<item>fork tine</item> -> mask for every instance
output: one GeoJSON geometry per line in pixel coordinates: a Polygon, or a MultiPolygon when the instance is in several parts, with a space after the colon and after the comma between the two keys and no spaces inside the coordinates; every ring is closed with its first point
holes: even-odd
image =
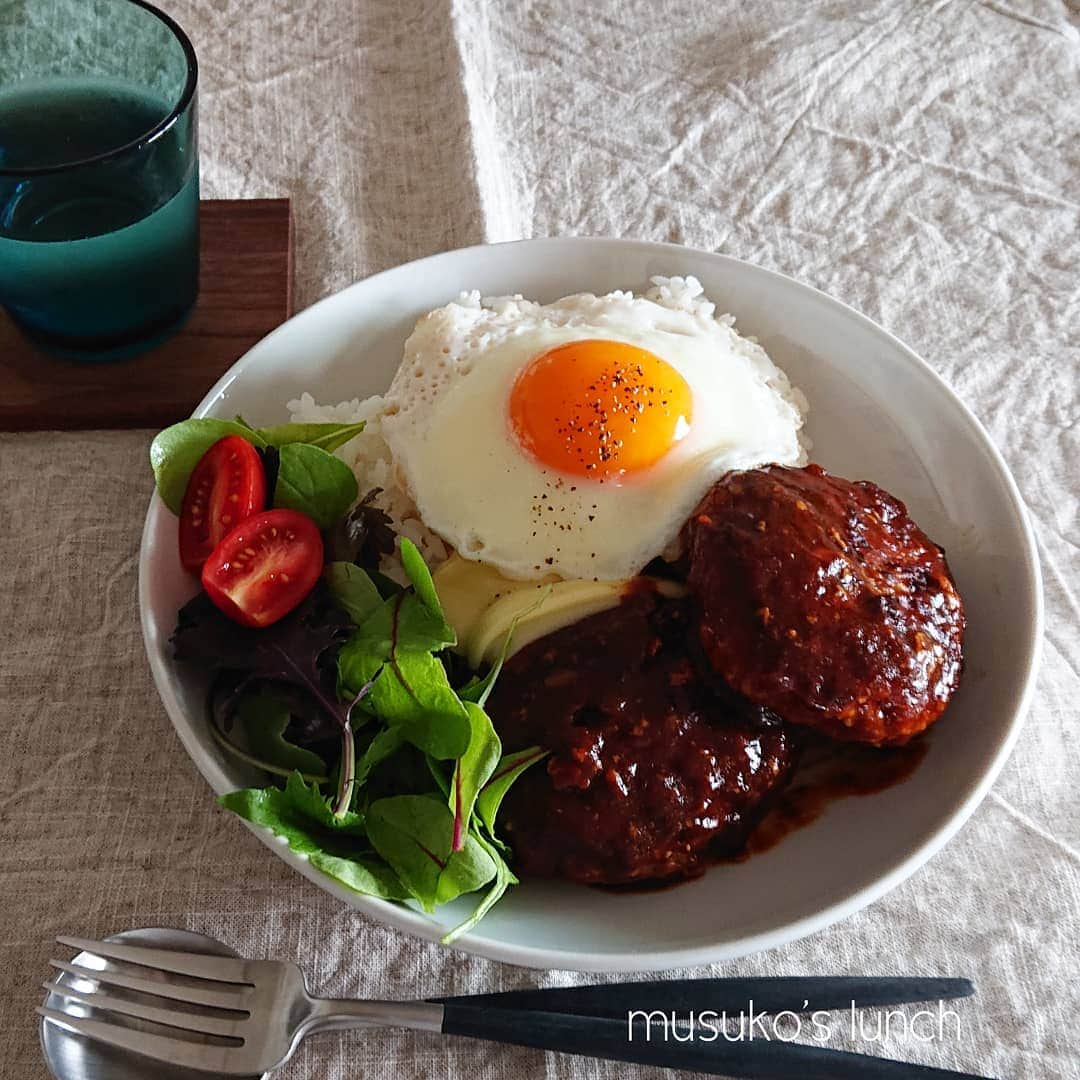
{"type": "Polygon", "coordinates": [[[160,1061],[207,1072],[227,1072],[229,1056],[235,1052],[232,1048],[189,1042],[182,1039],[148,1033],[97,1020],[75,1016],[39,1005],[35,1010],[38,1015],[68,1030],[111,1046],[160,1061]]]}
{"type": "Polygon", "coordinates": [[[159,970],[220,982],[250,984],[245,971],[248,962],[244,960],[108,942],[103,942],[73,937],[62,936],[55,939],[58,943],[105,958],[155,968],[159,970]]]}
{"type": "Polygon", "coordinates": [[[179,1010],[145,1005],[100,993],[83,993],[58,983],[45,981],[41,986],[52,994],[96,1008],[186,1031],[234,1038],[243,1041],[237,1030],[238,1024],[243,1023],[242,1019],[232,1020],[202,1015],[179,1010]]]}
{"type": "Polygon", "coordinates": [[[50,965],[59,970],[78,977],[167,999],[233,1011],[248,1012],[246,1007],[247,991],[241,987],[231,991],[207,990],[178,985],[172,982],[130,975],[110,970],[99,970],[57,960],[49,960],[50,965]]]}

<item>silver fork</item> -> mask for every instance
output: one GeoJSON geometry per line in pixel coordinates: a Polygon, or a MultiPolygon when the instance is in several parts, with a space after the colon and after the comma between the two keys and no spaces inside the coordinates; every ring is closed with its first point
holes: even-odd
{"type": "Polygon", "coordinates": [[[424,1002],[325,1000],[309,996],[301,970],[290,962],[238,959],[59,936],[58,943],[125,966],[100,969],[54,959],[50,966],[77,978],[98,984],[92,989],[77,988],[69,983],[47,982],[42,985],[53,994],[108,1013],[161,1026],[165,1031],[153,1031],[39,1006],[37,1013],[67,1029],[119,1049],[191,1069],[240,1076],[260,1075],[285,1063],[305,1037],[318,1031],[384,1025],[439,1032],[443,1021],[443,1006],[424,1002]],[[111,988],[134,993],[138,998],[110,993],[111,988]]]}
{"type": "MultiPolygon", "coordinates": [[[[110,1046],[181,1067],[228,1076],[258,1076],[285,1063],[305,1036],[321,1031],[389,1025],[637,1063],[731,1076],[812,1080],[907,1080],[976,1076],[796,1043],[669,1040],[629,1035],[627,1021],[606,1016],[573,1014],[582,1005],[619,1002],[615,1015],[624,1015],[627,1001],[656,1007],[655,993],[669,994],[676,985],[660,983],[614,984],[567,991],[541,990],[488,996],[488,1000],[450,999],[432,1001],[322,1000],[309,995],[300,969],[290,962],[250,960],[61,936],[56,941],[111,963],[105,969],[56,959],[49,963],[66,975],[95,984],[90,990],[66,981],[44,983],[49,993],[124,1019],[119,1023],[40,1006],[35,1010],[53,1024],[110,1046]],[[572,1011],[545,1011],[545,1004],[558,1001],[572,1011]],[[528,1000],[534,1007],[501,1007],[517,999],[528,1000]]],[[[883,1000],[913,1001],[947,992],[923,979],[923,985],[883,987],[883,1000]]],[[[724,980],[702,980],[680,984],[709,997],[724,980]]],[[[950,984],[947,997],[970,993],[971,986],[961,980],[935,980],[950,984]]],[[[919,980],[892,980],[897,984],[919,984],[919,980]]]]}

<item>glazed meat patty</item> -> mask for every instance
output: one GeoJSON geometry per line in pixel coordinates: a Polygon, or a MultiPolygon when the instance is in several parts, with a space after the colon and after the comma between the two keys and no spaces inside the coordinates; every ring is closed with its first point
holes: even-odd
{"type": "Polygon", "coordinates": [[[740,851],[768,796],[785,782],[794,759],[791,737],[775,716],[728,693],[716,694],[694,667],[687,647],[694,630],[689,602],[663,599],[650,589],[637,589],[619,606],[536,641],[511,657],[488,706],[507,752],[539,744],[551,755],[527,771],[510,791],[500,816],[522,873],[562,877],[593,884],[619,884],[695,876],[712,857],[740,851]]]}
{"type": "Polygon", "coordinates": [[[848,482],[812,465],[799,469],[779,467],[729,474],[711,489],[683,530],[690,584],[699,605],[699,640],[716,671],[735,690],[793,723],[807,725],[833,737],[882,745],[903,743],[927,728],[943,711],[961,676],[965,613],[943,553],[911,520],[903,503],[870,482],[848,482]]]}

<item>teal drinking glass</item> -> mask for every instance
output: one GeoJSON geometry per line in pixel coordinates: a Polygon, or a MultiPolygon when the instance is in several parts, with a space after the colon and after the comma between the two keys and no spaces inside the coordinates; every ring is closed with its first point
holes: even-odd
{"type": "Polygon", "coordinates": [[[0,303],[30,339],[55,352],[78,359],[105,359],[130,355],[158,341],[180,325],[193,306],[198,290],[197,60],[189,40],[173,20],[143,0],[0,0],[0,303]]]}

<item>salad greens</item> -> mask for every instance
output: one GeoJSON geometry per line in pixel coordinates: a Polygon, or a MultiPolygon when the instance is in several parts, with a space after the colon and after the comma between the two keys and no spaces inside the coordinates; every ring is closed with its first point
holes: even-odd
{"type": "Polygon", "coordinates": [[[278,465],[273,500],[274,507],[297,510],[310,516],[321,529],[328,529],[343,516],[358,497],[358,485],[353,471],[343,461],[319,446],[301,442],[291,442],[281,447],[278,453],[278,465]]]}
{"type": "Polygon", "coordinates": [[[439,904],[480,888],[495,876],[496,868],[494,861],[473,835],[457,850],[453,850],[451,840],[453,825],[452,816],[442,800],[425,794],[391,796],[372,803],[367,812],[367,830],[371,843],[393,869],[414,898],[430,913],[439,904]]]}
{"type": "MultiPolygon", "coordinates": [[[[273,625],[255,630],[235,625],[201,594],[182,608],[173,641],[177,659],[209,672],[213,679],[210,701],[211,722],[221,743],[248,763],[259,762],[279,783],[226,794],[221,804],[254,824],[269,828],[325,874],[354,891],[386,899],[414,899],[426,912],[463,894],[484,890],[471,916],[443,938],[446,942],[471,929],[515,881],[495,826],[499,805],[513,781],[545,753],[536,747],[505,756],[484,704],[500,665],[454,689],[444,652],[457,642],[423,558],[413,544],[401,538],[401,560],[411,587],[404,588],[349,561],[330,562],[319,585],[295,610],[273,625]]],[[[272,429],[263,429],[259,437],[281,437],[272,429]]],[[[311,488],[327,498],[322,480],[311,488]]],[[[282,472],[290,444],[282,445],[282,472]]]]}
{"type": "MultiPolygon", "coordinates": [[[[347,423],[309,422],[296,422],[259,429],[251,429],[268,445],[280,449],[288,445],[303,444],[316,447],[328,453],[335,451],[364,429],[364,421],[347,423]]],[[[237,417],[238,422],[245,423],[242,418],[237,417]]]]}
{"type": "Polygon", "coordinates": [[[495,819],[502,801],[512,785],[525,770],[546,756],[548,752],[538,747],[533,747],[504,755],[480,791],[476,801],[476,813],[492,838],[495,839],[495,819]]]}
{"type": "Polygon", "coordinates": [[[373,503],[382,488],[373,488],[326,535],[328,558],[351,562],[370,569],[378,584],[379,576],[376,569],[382,557],[391,555],[396,549],[397,541],[391,518],[373,503]]]}
{"type": "Polygon", "coordinates": [[[495,771],[502,754],[501,743],[488,716],[480,706],[472,702],[466,702],[465,707],[470,726],[470,736],[467,747],[456,761],[448,795],[448,805],[453,818],[452,851],[459,851],[465,846],[467,825],[472,818],[479,793],[495,771]]]}
{"type": "Polygon", "coordinates": [[[334,818],[316,787],[308,787],[299,773],[293,773],[283,789],[273,787],[236,791],[221,797],[221,804],[254,824],[268,828],[286,841],[291,849],[307,856],[314,867],[355,891],[385,899],[408,900],[411,895],[391,868],[371,850],[360,815],[349,815],[344,821],[334,818]]]}
{"type": "Polygon", "coordinates": [[[257,629],[230,620],[203,591],[181,609],[173,639],[176,660],[205,672],[211,681],[208,703],[212,733],[228,753],[270,775],[272,784],[225,794],[220,804],[252,823],[269,829],[329,877],[355,892],[390,900],[413,900],[428,912],[458,896],[483,890],[471,917],[444,937],[446,942],[472,928],[516,880],[504,857],[509,851],[496,834],[496,814],[507,789],[525,769],[545,755],[538,747],[506,755],[484,706],[510,646],[486,673],[462,676],[445,651],[457,643],[424,560],[414,544],[401,537],[400,558],[410,585],[406,589],[378,572],[379,560],[396,549],[391,520],[373,504],[377,489],[360,499],[355,473],[333,453],[363,429],[363,423],[293,423],[257,429],[238,416],[234,420],[191,419],[165,429],[153,440],[150,455],[159,496],[174,513],[180,513],[190,476],[203,455],[221,438],[239,434],[259,450],[273,507],[306,514],[321,529],[331,559],[314,589],[288,615],[257,629]]]}
{"type": "Polygon", "coordinates": [[[336,602],[350,617],[358,627],[373,610],[382,604],[382,597],[376,585],[369,574],[358,565],[350,562],[341,561],[329,563],[325,568],[323,576],[336,602]]]}
{"type": "Polygon", "coordinates": [[[270,762],[288,773],[297,772],[303,775],[327,775],[327,767],[324,759],[310,749],[290,743],[284,736],[291,721],[291,711],[287,700],[267,688],[246,693],[239,701],[236,711],[237,722],[242,726],[247,743],[255,758],[270,762]]]}
{"type": "MultiPolygon", "coordinates": [[[[161,431],[150,445],[150,459],[158,492],[166,506],[175,514],[179,514],[189,478],[197,463],[214,443],[229,435],[238,435],[245,438],[262,452],[272,447],[280,451],[285,447],[299,444],[322,451],[327,457],[364,429],[364,423],[293,423],[264,428],[255,428],[239,416],[232,420],[209,418],[193,418],[175,424],[161,431]]],[[[325,528],[343,514],[356,497],[355,479],[349,470],[353,490],[351,498],[343,504],[325,528]]],[[[289,484],[296,485],[305,471],[294,463],[289,484]]],[[[338,471],[334,490],[340,490],[345,482],[338,471]]],[[[347,466],[338,460],[338,465],[347,470],[347,466]]],[[[294,507],[309,513],[306,507],[294,507]]],[[[293,506],[282,501],[281,506],[293,506]]]]}

